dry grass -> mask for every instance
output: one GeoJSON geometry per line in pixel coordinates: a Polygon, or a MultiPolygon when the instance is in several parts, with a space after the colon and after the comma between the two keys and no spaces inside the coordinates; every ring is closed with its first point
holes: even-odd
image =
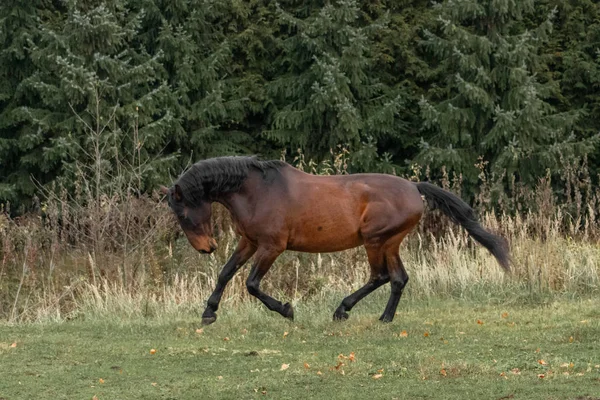
{"type": "MultiPolygon", "coordinates": [[[[0,212],[0,319],[10,322],[54,320],[95,315],[156,316],[200,312],[215,283],[219,270],[233,249],[236,239],[225,211],[217,206],[214,214],[220,246],[216,254],[207,256],[195,253],[181,234],[167,207],[158,197],[136,196],[132,190],[113,190],[105,194],[92,194],[83,183],[80,193],[67,193],[62,190],[52,191],[38,213],[13,220],[0,212]]],[[[562,294],[577,296],[597,294],[600,289],[600,231],[597,219],[600,202],[599,190],[592,186],[584,159],[566,168],[565,180],[554,186],[546,176],[533,190],[512,182],[508,191],[497,189],[506,180],[481,175],[480,194],[475,200],[484,225],[508,238],[513,259],[513,274],[506,275],[487,252],[437,213],[428,213],[419,227],[403,245],[400,253],[411,277],[405,296],[409,300],[433,297],[480,297],[490,301],[519,302],[562,294]],[[558,193],[552,187],[565,187],[558,193]]],[[[355,290],[368,279],[367,260],[362,248],[333,254],[313,255],[285,252],[265,279],[264,289],[275,296],[296,302],[355,290]]],[[[247,270],[243,270],[230,282],[221,307],[233,307],[249,299],[245,286],[247,270]]],[[[301,157],[294,160],[297,165],[318,173],[345,173],[348,153],[342,152],[324,165],[305,163],[301,157]]],[[[461,179],[441,171],[440,185],[460,193],[461,179]]],[[[430,171],[415,168],[412,180],[426,180],[430,171]]]]}

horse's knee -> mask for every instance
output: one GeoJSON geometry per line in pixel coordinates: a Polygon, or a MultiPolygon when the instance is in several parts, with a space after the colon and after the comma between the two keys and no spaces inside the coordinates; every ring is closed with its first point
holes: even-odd
{"type": "Polygon", "coordinates": [[[408,282],[409,279],[407,275],[403,275],[395,278],[390,281],[392,291],[401,293],[408,282]]]}
{"type": "Polygon", "coordinates": [[[255,280],[248,279],[246,282],[246,287],[249,293],[253,296],[257,297],[259,293],[259,282],[255,280]]]}

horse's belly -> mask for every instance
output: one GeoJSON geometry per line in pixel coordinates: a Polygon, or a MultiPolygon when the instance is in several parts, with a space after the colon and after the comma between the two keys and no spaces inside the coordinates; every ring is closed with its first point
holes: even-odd
{"type": "Polygon", "coordinates": [[[322,226],[318,226],[310,232],[296,232],[290,236],[287,249],[297,251],[315,253],[323,253],[340,251],[356,247],[363,244],[362,237],[357,230],[347,231],[332,229],[328,229],[322,226]]]}
{"type": "Polygon", "coordinates": [[[302,193],[297,195],[299,200],[290,209],[286,219],[289,227],[288,249],[298,251],[315,253],[320,252],[335,252],[359,246],[363,243],[360,231],[361,215],[364,208],[359,200],[360,196],[353,194],[352,190],[336,181],[319,180],[306,186],[302,193]]]}

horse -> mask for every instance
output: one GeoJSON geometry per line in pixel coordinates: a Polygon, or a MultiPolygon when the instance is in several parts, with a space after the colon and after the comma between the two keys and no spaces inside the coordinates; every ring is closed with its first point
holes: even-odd
{"type": "Polygon", "coordinates": [[[220,203],[230,212],[235,230],[240,239],[235,250],[220,272],[215,288],[207,301],[206,308],[202,315],[202,323],[207,325],[216,321],[220,301],[225,287],[239,269],[254,255],[254,259],[246,284],[249,293],[260,300],[267,308],[293,321],[294,311],[289,302],[284,304],[260,290],[261,281],[279,255],[286,250],[314,253],[336,252],[364,245],[370,267],[370,278],[365,285],[343,299],[333,315],[333,320],[347,320],[349,312],[361,299],[388,282],[391,286],[390,296],[380,320],[384,322],[391,322],[409,278],[399,254],[399,246],[403,240],[419,222],[424,210],[424,198],[431,207],[439,209],[455,223],[460,225],[495,257],[502,268],[509,272],[510,258],[507,244],[503,238],[487,231],[480,225],[472,208],[453,193],[426,182],[414,182],[392,175],[371,173],[329,176],[321,176],[305,173],[282,161],[262,161],[255,157],[232,156],[212,158],[197,162],[181,175],[171,187],[160,187],[192,247],[201,253],[210,254],[217,248],[211,226],[211,203],[220,203]]]}

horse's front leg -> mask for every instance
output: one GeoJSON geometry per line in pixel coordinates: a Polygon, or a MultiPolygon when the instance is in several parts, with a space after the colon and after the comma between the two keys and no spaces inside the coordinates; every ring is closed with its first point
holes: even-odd
{"type": "Polygon", "coordinates": [[[243,237],[238,244],[236,249],[219,274],[216,286],[207,302],[207,306],[202,316],[202,322],[205,326],[216,321],[217,315],[216,315],[223,292],[226,286],[235,274],[255,252],[256,248],[245,239],[243,237]]]}
{"type": "Polygon", "coordinates": [[[250,272],[246,283],[249,293],[260,300],[269,310],[277,312],[286,318],[293,320],[294,318],[294,312],[291,304],[287,303],[283,304],[279,301],[260,290],[260,283],[263,278],[274,262],[276,258],[280,255],[282,251],[274,248],[261,248],[257,253],[254,264],[250,272]]]}

